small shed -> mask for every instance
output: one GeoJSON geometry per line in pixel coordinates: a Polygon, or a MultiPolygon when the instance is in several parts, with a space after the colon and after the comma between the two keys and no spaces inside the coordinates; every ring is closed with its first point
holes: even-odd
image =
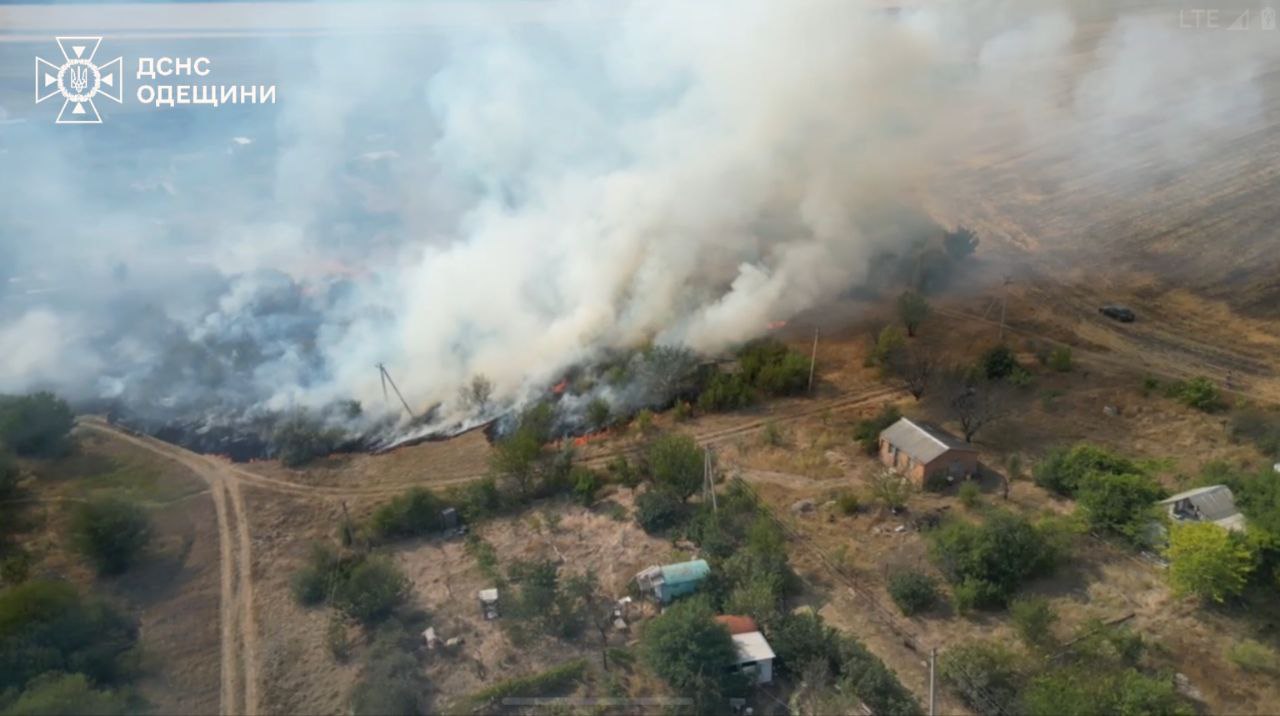
{"type": "Polygon", "coordinates": [[[498,618],[499,614],[498,606],[499,598],[499,592],[497,588],[480,589],[477,594],[482,614],[485,620],[490,620],[498,618]]]}
{"type": "Polygon", "coordinates": [[[762,633],[758,631],[752,631],[731,636],[737,651],[736,667],[745,674],[754,677],[755,684],[766,684],[772,682],[772,665],[775,655],[773,651],[762,633]]]}
{"type": "Polygon", "coordinates": [[[1246,531],[1245,519],[1236,506],[1230,488],[1225,485],[1214,485],[1194,489],[1179,493],[1157,503],[1168,511],[1170,517],[1174,522],[1197,521],[1212,522],[1232,531],[1246,531]]]}
{"type": "Polygon", "coordinates": [[[705,560],[698,559],[690,561],[662,566],[650,567],[636,575],[636,581],[641,589],[652,593],[658,601],[665,604],[678,597],[693,593],[710,574],[710,567],[705,560]]]}
{"type": "Polygon", "coordinates": [[[976,448],[936,426],[916,422],[904,417],[880,433],[879,446],[880,459],[889,468],[904,474],[917,484],[923,486],[942,480],[948,481],[976,474],[978,470],[978,452],[976,448]]]}

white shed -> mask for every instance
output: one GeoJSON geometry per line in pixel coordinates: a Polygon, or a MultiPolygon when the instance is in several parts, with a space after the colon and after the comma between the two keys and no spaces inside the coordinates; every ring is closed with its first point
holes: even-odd
{"type": "Polygon", "coordinates": [[[772,665],[775,655],[767,641],[761,632],[755,631],[732,635],[732,639],[737,649],[738,657],[736,665],[743,673],[754,676],[755,684],[766,684],[772,682],[772,665]]]}

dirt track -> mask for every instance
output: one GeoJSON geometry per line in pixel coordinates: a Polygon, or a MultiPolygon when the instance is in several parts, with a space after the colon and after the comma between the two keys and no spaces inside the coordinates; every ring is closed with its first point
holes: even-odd
{"type": "Polygon", "coordinates": [[[251,532],[238,477],[219,462],[160,441],[128,433],[97,419],[89,418],[78,422],[82,427],[106,433],[173,460],[192,471],[207,483],[214,503],[218,527],[220,563],[221,682],[220,713],[225,714],[259,714],[258,688],[259,658],[258,636],[253,609],[251,532]]]}

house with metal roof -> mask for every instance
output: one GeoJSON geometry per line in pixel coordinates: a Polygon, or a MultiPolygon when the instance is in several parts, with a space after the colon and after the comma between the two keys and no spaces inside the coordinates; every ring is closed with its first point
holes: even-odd
{"type": "Polygon", "coordinates": [[[637,574],[636,580],[642,591],[650,592],[660,602],[666,604],[678,597],[695,592],[710,574],[710,567],[705,560],[700,559],[662,566],[652,566],[637,574]]]}
{"type": "Polygon", "coordinates": [[[941,480],[951,481],[978,473],[978,451],[974,446],[950,434],[938,427],[926,423],[913,421],[904,417],[881,432],[879,439],[879,452],[881,461],[889,468],[906,475],[915,483],[922,486],[941,480]]]}
{"type": "Polygon", "coordinates": [[[1174,522],[1201,521],[1212,522],[1232,531],[1246,531],[1245,519],[1236,506],[1230,488],[1224,485],[1216,485],[1197,488],[1176,494],[1157,503],[1168,511],[1169,516],[1174,522]]]}

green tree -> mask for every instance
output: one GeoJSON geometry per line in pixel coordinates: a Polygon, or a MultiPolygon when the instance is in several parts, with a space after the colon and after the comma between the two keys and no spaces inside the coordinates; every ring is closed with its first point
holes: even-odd
{"type": "Polygon", "coordinates": [[[899,315],[907,332],[907,337],[914,337],[918,328],[929,315],[931,311],[930,305],[919,293],[909,290],[904,292],[898,297],[897,307],[899,315]]]}
{"type": "Polygon", "coordinates": [[[10,498],[17,490],[20,476],[20,471],[17,462],[6,452],[0,449],[0,499],[10,498]]]}
{"type": "Polygon", "coordinates": [[[1052,569],[1058,556],[1054,545],[1039,529],[1022,517],[1002,510],[993,510],[982,525],[977,525],[954,519],[930,534],[930,552],[945,576],[957,586],[957,603],[962,607],[961,590],[974,607],[1002,607],[1023,583],[1052,569]]]}
{"type": "Polygon", "coordinates": [[[901,330],[896,326],[891,325],[883,327],[877,336],[872,353],[872,359],[875,364],[887,370],[899,356],[902,351],[906,350],[906,338],[901,330]]]}
{"type": "Polygon", "coordinates": [[[1244,541],[1221,526],[1207,522],[1196,522],[1173,526],[1166,555],[1170,562],[1168,575],[1175,592],[1182,595],[1191,594],[1220,603],[1242,592],[1254,567],[1254,556],[1244,541]]]}
{"type": "Polygon", "coordinates": [[[704,457],[702,451],[690,435],[666,434],[654,441],[647,453],[649,470],[654,482],[657,486],[665,488],[684,500],[702,489],[704,478],[704,457]]]}
{"type": "Polygon", "coordinates": [[[967,706],[983,716],[999,716],[1016,713],[1023,678],[1017,668],[1018,659],[1012,651],[995,642],[976,641],[957,645],[942,653],[938,661],[939,672],[942,679],[953,686],[967,706]]]}
{"type": "Polygon", "coordinates": [[[1086,476],[1095,473],[1116,475],[1142,473],[1140,467],[1134,461],[1092,445],[1081,443],[1067,449],[1057,449],[1051,452],[1034,467],[1033,478],[1036,484],[1064,496],[1074,496],[1086,476]]]}
{"type": "Polygon", "coordinates": [[[1057,620],[1057,615],[1047,600],[1043,598],[1015,599],[1010,606],[1010,613],[1016,631],[1026,644],[1036,647],[1047,647],[1053,644],[1052,626],[1057,620]]]}
{"type": "Polygon", "coordinates": [[[875,455],[879,449],[879,437],[881,432],[901,419],[902,415],[899,409],[894,405],[888,404],[882,407],[874,417],[861,420],[855,426],[854,437],[867,455],[875,455]]]}
{"type": "Polygon", "coordinates": [[[137,560],[151,539],[152,531],[149,517],[143,508],[137,504],[117,497],[94,498],[73,508],[71,522],[71,541],[76,550],[92,562],[101,574],[117,574],[123,572],[137,560]]]}
{"type": "Polygon", "coordinates": [[[341,433],[337,430],[326,426],[323,420],[305,410],[300,409],[290,413],[278,423],[272,435],[272,443],[275,454],[286,467],[297,467],[334,452],[341,441],[341,433]]]}
{"type": "Polygon", "coordinates": [[[1158,514],[1155,502],[1165,495],[1163,489],[1150,478],[1139,474],[1111,474],[1096,472],[1084,476],[1078,491],[1078,500],[1087,522],[1092,528],[1116,534],[1135,544],[1143,544],[1150,526],[1158,514]]]}
{"type": "Polygon", "coordinates": [[[548,467],[544,445],[550,438],[553,417],[550,406],[544,403],[539,403],[523,413],[516,429],[510,434],[498,441],[491,459],[491,467],[497,474],[512,479],[516,484],[522,500],[530,498],[539,478],[543,477],[548,467]]]}
{"type": "Polygon", "coordinates": [[[737,652],[728,630],[713,620],[715,613],[705,599],[694,598],[681,601],[647,624],[641,635],[641,652],[648,666],[671,687],[677,695],[693,698],[698,711],[705,713],[721,713],[725,706],[725,699],[742,691],[744,687],[743,679],[730,671],[737,658],[737,652]]]}
{"type": "Polygon", "coordinates": [[[54,671],[82,673],[96,684],[116,683],[133,674],[137,666],[135,646],[138,638],[138,627],[135,621],[116,610],[103,600],[81,596],[72,584],[62,582],[34,580],[0,591],[0,693],[9,688],[19,688],[37,674],[54,671]]]}
{"type": "Polygon", "coordinates": [[[958,226],[955,230],[946,233],[943,240],[943,246],[948,256],[954,260],[961,260],[973,254],[980,240],[975,232],[965,226],[958,226]]]}
{"type": "Polygon", "coordinates": [[[487,407],[492,397],[493,383],[483,374],[474,375],[470,382],[459,389],[459,400],[465,407],[478,412],[483,412],[487,407]]]}
{"type": "Polygon", "coordinates": [[[886,469],[881,469],[873,474],[870,481],[870,492],[873,497],[883,503],[884,506],[892,511],[896,512],[904,508],[913,491],[912,485],[905,477],[886,469]]]}
{"type": "Polygon", "coordinates": [[[989,380],[998,380],[1009,377],[1020,367],[1012,350],[1007,344],[1000,344],[987,350],[982,356],[981,363],[983,374],[989,380]]]}
{"type": "Polygon", "coordinates": [[[69,434],[74,424],[74,415],[65,401],[48,392],[40,392],[30,395],[0,397],[0,442],[20,456],[46,457],[59,456],[67,451],[69,434]]]}
{"type": "Polygon", "coordinates": [[[334,602],[338,609],[354,619],[367,624],[375,623],[386,618],[407,598],[409,591],[409,581],[397,565],[389,557],[373,556],[361,560],[337,586],[334,593],[334,602]]]}
{"type": "Polygon", "coordinates": [[[889,581],[888,590],[895,603],[905,615],[911,616],[930,609],[938,600],[937,586],[933,578],[922,572],[911,570],[904,570],[893,575],[889,581]]]}
{"type": "Polygon", "coordinates": [[[1201,376],[1179,384],[1174,384],[1175,397],[1181,402],[1189,407],[1205,412],[1216,412],[1225,406],[1220,392],[1215,384],[1208,378],[1201,376]]]}
{"type": "Polygon", "coordinates": [[[414,537],[428,534],[445,529],[442,513],[445,507],[443,501],[431,491],[420,487],[414,487],[377,508],[370,519],[370,529],[374,537],[383,540],[414,537]]]}
{"type": "Polygon", "coordinates": [[[595,398],[587,404],[587,421],[593,430],[600,430],[608,426],[611,415],[611,411],[608,402],[601,398],[595,398]]]}
{"type": "Polygon", "coordinates": [[[16,700],[0,713],[4,716],[61,716],[67,714],[76,714],[82,716],[121,716],[131,712],[128,701],[123,695],[109,689],[94,689],[84,674],[69,674],[49,672],[36,678],[17,696],[16,700]]]}
{"type": "Polygon", "coordinates": [[[662,487],[655,487],[644,492],[636,500],[635,514],[637,523],[648,533],[657,533],[680,524],[687,517],[688,508],[683,500],[669,490],[662,487]]]}

